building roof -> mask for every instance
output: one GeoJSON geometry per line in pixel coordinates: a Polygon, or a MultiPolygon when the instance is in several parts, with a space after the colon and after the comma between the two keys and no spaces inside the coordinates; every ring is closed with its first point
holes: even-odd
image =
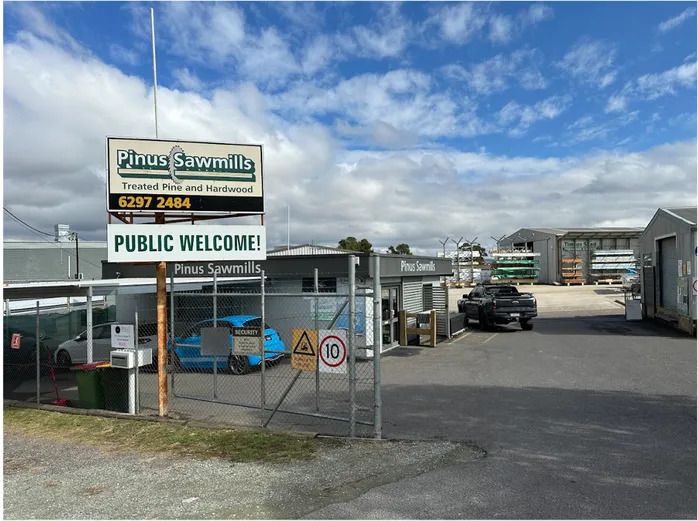
{"type": "Polygon", "coordinates": [[[696,221],[697,207],[692,207],[670,208],[661,208],[659,209],[673,216],[681,219],[693,225],[696,225],[696,221]]]}
{"type": "MultiPolygon", "coordinates": [[[[19,241],[7,240],[3,241],[3,249],[45,249],[56,248],[75,249],[75,241],[53,241],[49,239],[45,241],[19,241]]],[[[80,251],[84,248],[91,248],[106,249],[108,244],[104,241],[86,241],[80,240],[78,244],[80,251]]]]}
{"type": "Polygon", "coordinates": [[[516,235],[525,230],[535,232],[553,235],[572,239],[577,238],[632,238],[640,236],[644,229],[641,227],[572,227],[568,228],[523,228],[505,238],[512,241],[516,240],[516,235]]]}
{"type": "Polygon", "coordinates": [[[290,248],[285,246],[273,249],[267,252],[267,256],[285,256],[308,255],[346,254],[357,254],[358,252],[328,246],[307,244],[300,245],[292,246],[290,248]]]}

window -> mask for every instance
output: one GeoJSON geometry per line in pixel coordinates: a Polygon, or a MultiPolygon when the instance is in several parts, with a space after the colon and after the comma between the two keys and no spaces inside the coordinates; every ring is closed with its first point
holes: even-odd
{"type": "MultiPolygon", "coordinates": [[[[245,322],[244,321],[243,327],[260,327],[261,323],[261,318],[257,318],[251,319],[245,322]]],[[[269,325],[265,323],[265,329],[269,329],[270,327],[269,325]]]]}
{"type": "MultiPolygon", "coordinates": [[[[326,277],[324,278],[318,278],[318,284],[319,292],[324,293],[337,293],[337,279],[333,277],[326,277]]],[[[302,279],[302,292],[314,292],[314,278],[307,277],[302,279]]]]}

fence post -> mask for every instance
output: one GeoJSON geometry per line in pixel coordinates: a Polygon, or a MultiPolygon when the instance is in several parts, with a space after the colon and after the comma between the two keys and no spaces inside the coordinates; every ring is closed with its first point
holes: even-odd
{"type": "Polygon", "coordinates": [[[261,377],[260,392],[261,410],[264,411],[266,404],[266,398],[265,365],[266,365],[264,344],[265,342],[265,271],[262,269],[260,280],[260,311],[261,318],[260,331],[261,339],[260,337],[261,351],[261,377]]]}
{"type": "MultiPolygon", "coordinates": [[[[170,347],[171,355],[166,348],[166,357],[168,357],[165,362],[165,371],[167,372],[168,363],[169,356],[174,357],[174,353],[175,345],[174,341],[175,335],[174,329],[175,325],[174,318],[174,270],[170,276],[170,319],[169,323],[170,341],[170,347]]],[[[170,380],[171,380],[172,395],[175,396],[175,371],[172,371],[170,380]]]]}
{"type": "MultiPolygon", "coordinates": [[[[217,274],[218,273],[214,272],[213,277],[213,327],[217,327],[217,274]]],[[[217,356],[213,356],[213,399],[217,399],[217,356]]]]}
{"type": "Polygon", "coordinates": [[[36,362],[36,402],[38,406],[40,403],[40,303],[37,299],[36,304],[36,323],[35,340],[36,362]]]}
{"type": "Polygon", "coordinates": [[[374,436],[377,440],[382,438],[382,405],[381,382],[382,330],[381,295],[380,266],[380,257],[374,254],[373,259],[373,346],[374,393],[374,436]]]}
{"type": "Polygon", "coordinates": [[[140,414],[140,398],[139,375],[139,356],[140,352],[139,347],[139,323],[138,310],[136,309],[134,313],[134,341],[135,371],[134,394],[135,392],[134,405],[134,414],[140,414]]]}
{"type": "Polygon", "coordinates": [[[349,295],[349,313],[348,336],[349,360],[349,382],[350,404],[350,436],[355,438],[356,432],[356,388],[355,345],[355,289],[355,263],[356,259],[355,255],[348,255],[348,261],[349,295]]]}
{"type": "MultiPolygon", "coordinates": [[[[314,322],[315,333],[319,335],[318,326],[319,328],[319,320],[318,313],[319,299],[317,295],[319,292],[319,272],[318,268],[314,268],[314,293],[316,294],[314,299],[315,303],[314,322]]],[[[319,412],[319,364],[316,363],[315,376],[315,404],[316,412],[319,412]]],[[[319,346],[316,347],[319,349],[319,346]]]]}
{"type": "Polygon", "coordinates": [[[87,350],[87,363],[93,363],[93,328],[92,330],[93,322],[93,310],[92,301],[93,289],[91,285],[88,288],[86,308],[86,314],[87,336],[86,340],[87,344],[86,348],[87,350]]]}

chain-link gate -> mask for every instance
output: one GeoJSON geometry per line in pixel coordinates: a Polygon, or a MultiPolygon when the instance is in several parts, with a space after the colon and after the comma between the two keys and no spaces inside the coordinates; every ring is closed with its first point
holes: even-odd
{"type": "MultiPolygon", "coordinates": [[[[176,291],[176,280],[171,283],[168,350],[169,414],[209,421],[264,425],[286,415],[348,423],[347,434],[371,434],[380,436],[380,380],[379,361],[373,359],[374,343],[380,347],[380,332],[374,336],[374,288],[356,288],[351,263],[349,277],[343,287],[320,287],[318,272],[280,279],[269,276],[250,281],[218,281],[198,291],[176,291]],[[303,331],[312,336],[326,330],[343,332],[347,337],[345,372],[324,372],[319,362],[313,371],[301,371],[292,367],[294,344],[303,331]],[[259,328],[264,323],[264,354],[238,354],[234,346],[239,330],[259,328]],[[209,355],[202,348],[202,339],[210,327],[227,328],[229,340],[225,354],[209,355]],[[299,281],[312,277],[313,287],[299,288],[299,281]]],[[[140,408],[157,410],[157,374],[146,374],[139,376],[140,408]]]]}

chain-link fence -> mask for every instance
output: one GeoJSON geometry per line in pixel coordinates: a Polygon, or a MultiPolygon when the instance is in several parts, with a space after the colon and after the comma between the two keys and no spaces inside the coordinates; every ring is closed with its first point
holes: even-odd
{"type": "MultiPolygon", "coordinates": [[[[167,398],[169,415],[206,421],[267,426],[271,421],[285,426],[310,425],[320,430],[353,435],[380,435],[380,362],[374,360],[374,344],[380,349],[380,307],[380,293],[364,279],[357,284],[353,269],[339,273],[315,273],[276,274],[245,279],[202,281],[196,289],[170,278],[167,343],[167,398]],[[379,334],[373,334],[377,319],[379,334]],[[217,333],[217,344],[210,339],[217,333]]],[[[89,296],[87,309],[48,313],[37,308],[36,312],[4,317],[4,398],[51,404],[143,414],[158,414],[159,391],[157,326],[153,320],[153,295],[141,295],[142,301],[128,293],[107,306],[93,307],[89,296]],[[108,366],[116,342],[112,335],[114,325],[135,325],[137,347],[150,349],[152,364],[108,366]],[[145,320],[139,321],[138,305],[145,320]]]]}
{"type": "MultiPolygon", "coordinates": [[[[170,295],[169,384],[169,411],[172,415],[221,422],[264,424],[289,415],[343,423],[348,434],[374,433],[375,387],[373,352],[374,338],[373,307],[373,291],[367,288],[356,290],[347,280],[328,284],[327,279],[300,274],[280,276],[276,274],[250,283],[214,281],[213,285],[198,291],[175,291],[170,295]],[[239,352],[238,340],[242,332],[259,331],[259,346],[264,345],[264,355],[258,350],[239,352]],[[213,356],[205,343],[211,327],[227,329],[222,350],[213,356]],[[297,369],[297,359],[311,359],[302,370],[297,369]],[[305,352],[305,341],[310,343],[312,356],[305,352]],[[264,332],[260,329],[264,316],[264,332]]],[[[145,374],[139,376],[140,408],[154,412],[158,411],[158,389],[157,374],[145,374]]]]}

